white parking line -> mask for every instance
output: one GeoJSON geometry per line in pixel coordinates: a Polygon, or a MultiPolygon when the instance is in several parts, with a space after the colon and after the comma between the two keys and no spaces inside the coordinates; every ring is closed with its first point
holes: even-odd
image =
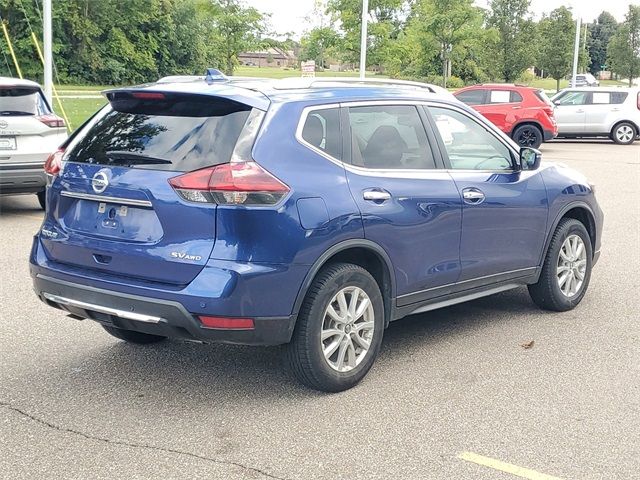
{"type": "Polygon", "coordinates": [[[558,477],[553,476],[535,471],[527,468],[521,467],[488,457],[483,456],[472,452],[463,452],[458,455],[460,459],[480,465],[517,476],[523,478],[531,480],[563,480],[558,477]]]}

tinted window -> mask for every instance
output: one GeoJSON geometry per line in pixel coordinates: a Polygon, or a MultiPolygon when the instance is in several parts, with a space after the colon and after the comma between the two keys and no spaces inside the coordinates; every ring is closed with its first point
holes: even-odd
{"type": "Polygon", "coordinates": [[[432,153],[428,143],[426,133],[416,106],[384,106],[349,107],[349,112],[352,140],[352,163],[357,166],[382,169],[434,169],[435,165],[432,153]]]}
{"type": "Polygon", "coordinates": [[[545,90],[535,90],[535,95],[543,102],[552,107],[554,106],[553,102],[551,101],[544,91],[545,90]]]}
{"type": "Polygon", "coordinates": [[[43,115],[51,113],[50,109],[47,106],[39,89],[30,87],[0,87],[0,115],[8,116],[11,115],[43,115]]]}
{"type": "Polygon", "coordinates": [[[612,92],[611,95],[611,103],[614,104],[620,104],[624,103],[629,93],[625,92],[612,92]]]}
{"type": "Polygon", "coordinates": [[[319,149],[331,156],[337,159],[341,159],[341,145],[342,141],[340,125],[339,108],[330,108],[328,109],[315,110],[309,113],[305,121],[302,132],[302,138],[308,143],[314,147],[319,149]]]}
{"type": "Polygon", "coordinates": [[[113,101],[86,126],[82,133],[69,144],[67,161],[106,165],[122,165],[139,168],[179,171],[189,171],[228,162],[237,144],[243,148],[245,156],[249,143],[249,152],[262,117],[262,112],[236,102],[204,97],[182,96],[165,100],[139,100],[128,98],[113,101]],[[148,158],[158,160],[149,163],[148,158]]]}
{"type": "Polygon", "coordinates": [[[507,170],[512,168],[511,155],[509,148],[473,119],[456,111],[431,106],[429,109],[434,118],[439,133],[443,141],[449,160],[452,169],[479,170],[507,170]]]}
{"type": "Polygon", "coordinates": [[[588,92],[574,91],[572,92],[567,92],[563,95],[554,101],[558,105],[582,105],[587,104],[588,92]]]}
{"type": "Polygon", "coordinates": [[[457,99],[469,105],[479,105],[485,103],[486,90],[478,89],[473,90],[469,90],[462,92],[456,93],[455,95],[457,99]]]}
{"type": "Polygon", "coordinates": [[[523,97],[517,92],[515,91],[511,91],[510,94],[510,102],[513,103],[518,103],[523,101],[523,97]]]}

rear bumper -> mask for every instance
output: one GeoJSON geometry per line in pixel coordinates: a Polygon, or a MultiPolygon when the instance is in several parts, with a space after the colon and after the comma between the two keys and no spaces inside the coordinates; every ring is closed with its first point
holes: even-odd
{"type": "Polygon", "coordinates": [[[0,162],[0,193],[4,194],[23,193],[37,193],[45,189],[46,183],[46,175],[44,171],[42,163],[28,164],[21,165],[17,164],[2,165],[0,162]]]}
{"type": "Polygon", "coordinates": [[[65,311],[80,319],[90,319],[105,325],[156,335],[194,341],[253,345],[275,345],[287,343],[291,338],[295,317],[274,317],[254,318],[255,328],[250,330],[212,329],[203,327],[193,314],[188,312],[182,304],[177,302],[115,292],[63,281],[38,273],[33,279],[34,288],[40,300],[51,306],[65,311]]]}
{"type": "Polygon", "coordinates": [[[550,130],[544,129],[543,132],[543,137],[545,142],[546,142],[550,141],[556,137],[558,133],[557,130],[553,131],[554,130],[550,130]]]}
{"type": "Polygon", "coordinates": [[[38,237],[35,237],[30,260],[30,268],[34,290],[41,301],[81,319],[87,318],[110,326],[174,338],[195,341],[252,345],[276,345],[290,342],[297,315],[292,314],[295,297],[302,280],[297,279],[306,269],[286,271],[268,270],[249,264],[237,265],[237,269],[243,273],[231,272],[228,264],[208,267],[185,288],[173,290],[136,285],[122,282],[117,283],[107,275],[96,276],[92,271],[80,271],[50,261],[46,258],[38,237]],[[254,321],[254,329],[215,329],[202,327],[197,315],[250,318],[254,321]],[[285,277],[291,282],[292,288],[287,288],[285,277]]]}

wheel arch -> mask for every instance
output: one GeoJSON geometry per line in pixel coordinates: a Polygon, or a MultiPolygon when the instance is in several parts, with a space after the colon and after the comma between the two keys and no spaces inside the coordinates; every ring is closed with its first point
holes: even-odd
{"type": "Polygon", "coordinates": [[[560,210],[553,223],[551,228],[548,230],[542,257],[540,261],[540,266],[544,262],[553,234],[557,228],[558,225],[563,218],[573,218],[583,223],[589,234],[591,244],[593,253],[595,254],[596,238],[598,234],[596,227],[595,216],[591,207],[586,202],[573,202],[568,204],[560,210]]]}
{"type": "Polygon", "coordinates": [[[630,120],[622,119],[624,120],[619,120],[615,122],[612,126],[609,131],[610,135],[614,135],[613,134],[615,130],[619,125],[623,123],[627,123],[631,124],[634,128],[636,133],[636,136],[640,135],[640,125],[639,125],[635,122],[631,120],[630,120]]]}
{"type": "Polygon", "coordinates": [[[544,130],[542,126],[537,120],[531,119],[527,119],[525,120],[521,120],[514,124],[512,128],[510,136],[512,137],[515,133],[515,132],[519,127],[527,125],[531,125],[537,128],[540,132],[544,140],[544,130]]]}
{"type": "Polygon", "coordinates": [[[319,257],[309,270],[300,288],[295,301],[293,313],[296,317],[313,281],[322,268],[330,263],[341,262],[352,263],[366,269],[374,278],[378,284],[382,293],[385,311],[385,329],[388,324],[395,307],[394,300],[396,296],[396,285],[394,272],[391,259],[383,248],[374,242],[364,239],[354,239],[344,241],[331,247],[319,257]]]}

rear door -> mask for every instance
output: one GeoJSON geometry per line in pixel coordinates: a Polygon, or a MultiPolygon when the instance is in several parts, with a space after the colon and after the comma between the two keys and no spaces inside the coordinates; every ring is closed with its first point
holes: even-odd
{"type": "Polygon", "coordinates": [[[435,138],[426,132],[420,109],[414,105],[388,104],[343,105],[343,117],[348,140],[344,150],[350,153],[350,164],[345,167],[350,189],[362,215],[365,237],[379,245],[387,252],[394,266],[399,305],[406,305],[436,295],[435,288],[455,283],[460,273],[459,248],[461,217],[461,199],[454,183],[445,170],[437,168],[441,160],[434,153],[435,138]]]}
{"type": "Polygon", "coordinates": [[[539,171],[514,171],[513,158],[516,153],[483,124],[466,113],[452,106],[434,106],[427,108],[432,116],[448,170],[456,185],[463,202],[460,256],[462,267],[460,281],[494,281],[529,275],[535,270],[541,254],[545,237],[548,208],[546,190],[539,171]],[[451,125],[455,126],[455,132],[451,133],[451,125]]]}
{"type": "Polygon", "coordinates": [[[586,106],[590,98],[590,92],[582,91],[568,91],[553,99],[556,106],[555,111],[555,116],[558,126],[558,130],[560,134],[577,134],[585,132],[586,110],[586,106]]]}
{"type": "MultiPolygon", "coordinates": [[[[50,205],[41,237],[47,256],[54,261],[86,269],[102,270],[110,274],[168,283],[187,284],[198,274],[206,263],[214,244],[216,225],[216,203],[184,198],[170,185],[169,180],[182,174],[229,162],[239,142],[251,145],[263,112],[248,105],[220,97],[171,93],[125,93],[112,95],[111,104],[104,108],[67,147],[62,170],[52,185],[49,197],[50,205]]],[[[198,195],[197,191],[184,194],[198,195]]]]}
{"type": "Polygon", "coordinates": [[[19,164],[33,164],[42,165],[49,154],[56,150],[66,137],[66,128],[63,121],[52,113],[39,87],[34,86],[0,85],[0,165],[19,164]]]}
{"type": "Polygon", "coordinates": [[[516,92],[503,89],[489,89],[486,105],[480,105],[475,108],[479,112],[500,129],[506,133],[510,133],[514,124],[515,116],[521,108],[522,97],[516,92]]]}

